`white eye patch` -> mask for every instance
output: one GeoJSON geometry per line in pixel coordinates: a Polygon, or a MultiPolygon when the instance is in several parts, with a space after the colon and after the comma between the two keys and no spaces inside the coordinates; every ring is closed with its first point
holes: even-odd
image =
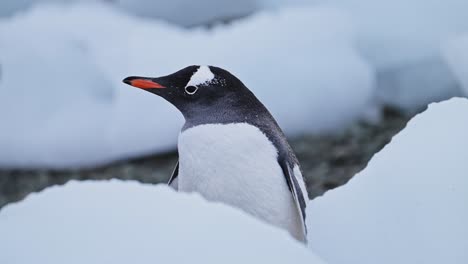
{"type": "Polygon", "coordinates": [[[213,74],[208,66],[200,66],[197,71],[193,74],[186,86],[186,87],[191,86],[196,86],[210,83],[215,79],[215,75],[213,74]]]}

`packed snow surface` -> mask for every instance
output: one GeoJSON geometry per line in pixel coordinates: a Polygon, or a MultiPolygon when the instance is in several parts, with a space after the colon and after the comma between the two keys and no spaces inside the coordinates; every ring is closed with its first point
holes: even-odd
{"type": "Polygon", "coordinates": [[[468,121],[468,101],[464,99],[453,99],[447,102],[431,105],[427,111],[414,118],[403,131],[394,138],[391,143],[373,158],[366,169],[343,186],[328,192],[322,197],[310,202],[308,209],[309,246],[329,263],[352,263],[371,264],[418,263],[433,264],[446,263],[458,264],[468,263],[468,136],[468,121]]]}
{"type": "Polygon", "coordinates": [[[268,107],[289,136],[306,132],[334,131],[363,116],[368,110],[373,92],[373,72],[354,49],[353,30],[346,15],[334,8],[313,8],[287,9],[274,13],[262,13],[228,26],[220,26],[210,30],[201,29],[186,30],[153,20],[129,16],[106,5],[82,3],[74,5],[40,5],[16,16],[0,20],[0,50],[8,52],[0,52],[0,120],[2,120],[0,138],[0,167],[49,167],[90,166],[146,153],[175,149],[176,140],[183,121],[177,110],[161,98],[123,84],[121,79],[132,75],[156,77],[169,74],[189,65],[215,65],[229,70],[243,81],[268,107]]]}
{"type": "Polygon", "coordinates": [[[177,193],[165,186],[144,185],[133,182],[110,181],[112,182],[71,182],[64,186],[50,188],[41,193],[29,196],[25,201],[10,205],[0,211],[0,263],[46,263],[51,264],[74,263],[197,263],[302,263],[320,264],[324,263],[302,244],[293,239],[284,231],[261,222],[240,211],[220,204],[208,203],[198,195],[177,193]]]}

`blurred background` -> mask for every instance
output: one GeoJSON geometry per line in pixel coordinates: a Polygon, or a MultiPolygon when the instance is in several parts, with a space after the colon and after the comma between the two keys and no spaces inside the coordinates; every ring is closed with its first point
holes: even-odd
{"type": "Polygon", "coordinates": [[[129,75],[155,76],[166,75],[189,65],[215,65],[229,70],[243,81],[269,108],[289,138],[300,160],[311,198],[343,184],[357,172],[364,168],[371,157],[390,141],[393,136],[402,129],[410,118],[426,108],[429,103],[468,95],[468,0],[315,0],[236,0],[171,0],[0,0],[0,207],[23,198],[28,194],[73,179],[134,179],[148,183],[166,182],[177,159],[176,148],[177,137],[184,120],[177,110],[160,98],[123,84],[120,80],[129,75]]]}

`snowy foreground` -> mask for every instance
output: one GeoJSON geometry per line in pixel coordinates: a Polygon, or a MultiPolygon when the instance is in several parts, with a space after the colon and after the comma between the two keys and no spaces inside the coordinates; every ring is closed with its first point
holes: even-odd
{"type": "Polygon", "coordinates": [[[329,192],[309,204],[308,213],[309,243],[316,253],[329,263],[391,264],[400,263],[468,263],[468,136],[468,99],[454,99],[440,104],[432,104],[426,112],[415,117],[402,132],[394,137],[391,143],[373,158],[366,169],[357,175],[345,185],[329,192]]]}
{"type": "Polygon", "coordinates": [[[105,5],[83,3],[78,5],[54,6],[42,5],[8,19],[0,20],[0,50],[9,51],[0,53],[0,116],[2,132],[0,136],[0,167],[50,167],[54,168],[90,166],[129,157],[175,149],[176,139],[183,122],[178,112],[169,104],[156,96],[123,84],[121,80],[129,75],[162,76],[192,64],[215,65],[229,70],[242,80],[270,109],[288,135],[310,132],[334,131],[368,114],[373,93],[373,72],[354,48],[353,30],[346,15],[334,8],[317,8],[285,9],[275,13],[261,13],[229,26],[220,26],[210,31],[202,29],[185,30],[159,21],[134,17],[105,5]]]}
{"type": "Polygon", "coordinates": [[[53,187],[41,194],[29,196],[26,201],[7,208],[0,213],[0,263],[47,263],[51,264],[70,263],[126,263],[309,263],[323,263],[304,246],[289,236],[286,232],[264,224],[248,216],[242,212],[225,206],[206,202],[197,195],[179,194],[165,186],[154,186],[114,180],[110,182],[72,182],[63,187],[53,187]]]}
{"type": "MultiPolygon", "coordinates": [[[[22,202],[5,207],[0,213],[0,263],[232,263],[324,263],[308,249],[288,236],[285,232],[266,225],[237,210],[218,204],[208,203],[197,195],[177,193],[164,186],[153,186],[130,182],[111,181],[107,182],[72,182],[60,187],[52,187],[41,193],[31,195],[22,202]]],[[[376,155],[367,168],[344,186],[328,192],[322,197],[310,202],[308,209],[309,248],[328,263],[420,263],[431,264],[468,262],[468,193],[468,164],[466,160],[468,153],[468,122],[468,100],[454,99],[447,102],[431,105],[428,111],[416,117],[386,148],[376,155]]]]}

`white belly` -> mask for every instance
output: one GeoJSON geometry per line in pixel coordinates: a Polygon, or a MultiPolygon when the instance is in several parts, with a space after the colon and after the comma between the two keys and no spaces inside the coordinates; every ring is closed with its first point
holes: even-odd
{"type": "Polygon", "coordinates": [[[269,223],[287,230],[297,239],[302,240],[304,235],[301,220],[281,168],[277,161],[277,149],[257,127],[244,123],[237,124],[214,124],[202,125],[187,129],[180,134],[178,147],[179,151],[179,166],[178,187],[179,191],[190,192],[198,192],[208,200],[220,202],[239,208],[269,223]]]}

